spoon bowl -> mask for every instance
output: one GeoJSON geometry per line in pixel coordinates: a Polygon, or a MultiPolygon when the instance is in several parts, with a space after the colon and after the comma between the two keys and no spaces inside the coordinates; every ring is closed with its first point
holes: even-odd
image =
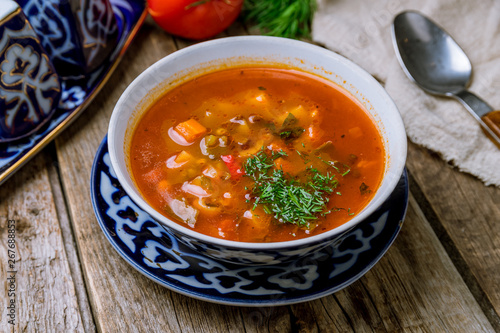
{"type": "Polygon", "coordinates": [[[462,103],[480,124],[487,135],[500,148],[500,111],[496,111],[484,101],[466,89],[470,85],[472,74],[472,65],[468,57],[462,49],[445,30],[423,15],[414,11],[406,11],[396,16],[392,25],[393,42],[398,59],[407,76],[426,92],[437,95],[453,97],[462,103]]]}
{"type": "Polygon", "coordinates": [[[472,66],[466,54],[454,40],[442,29],[427,18],[415,12],[406,12],[396,17],[394,24],[395,41],[399,50],[400,61],[404,64],[407,74],[423,89],[433,94],[446,95],[457,93],[469,86],[472,72],[472,66]]]}

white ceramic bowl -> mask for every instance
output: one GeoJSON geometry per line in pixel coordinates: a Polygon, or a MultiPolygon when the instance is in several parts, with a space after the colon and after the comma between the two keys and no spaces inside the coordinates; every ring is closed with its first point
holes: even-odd
{"type": "Polygon", "coordinates": [[[117,177],[124,189],[134,202],[164,226],[167,231],[189,246],[209,256],[234,263],[249,264],[273,264],[298,258],[331,244],[339,244],[344,234],[366,219],[386,201],[395,188],[404,170],[407,146],[406,135],[401,117],[394,103],[380,84],[369,74],[357,65],[333,52],[308,43],[282,38],[258,36],[224,38],[197,44],[175,52],[158,61],[137,77],[124,92],[115,107],[111,117],[108,132],[108,145],[111,162],[117,177]],[[303,239],[284,242],[264,243],[250,243],[224,240],[200,234],[169,219],[151,207],[141,195],[132,178],[128,164],[129,139],[137,122],[147,107],[167,90],[198,75],[218,69],[242,66],[251,64],[285,64],[290,67],[314,74],[334,82],[349,92],[364,105],[366,109],[373,117],[383,138],[387,155],[387,164],[382,182],[374,197],[365,209],[348,222],[330,231],[303,239]]]}

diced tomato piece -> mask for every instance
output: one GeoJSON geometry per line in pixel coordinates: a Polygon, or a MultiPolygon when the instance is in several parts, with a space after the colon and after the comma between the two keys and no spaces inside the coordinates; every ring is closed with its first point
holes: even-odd
{"type": "Polygon", "coordinates": [[[363,136],[363,132],[361,128],[359,127],[355,127],[350,129],[349,128],[349,133],[354,139],[359,138],[363,136]]]}
{"type": "Polygon", "coordinates": [[[220,237],[225,238],[235,239],[237,237],[236,232],[237,226],[237,222],[231,219],[223,219],[223,220],[219,222],[217,226],[218,228],[218,232],[220,237]]]}
{"type": "Polygon", "coordinates": [[[266,147],[266,148],[275,152],[277,152],[281,150],[285,150],[285,145],[277,142],[273,142],[266,147]]]}
{"type": "Polygon", "coordinates": [[[221,158],[228,168],[232,179],[237,179],[241,178],[241,176],[245,174],[245,173],[240,163],[235,158],[233,155],[221,155],[221,158]]]}
{"type": "Polygon", "coordinates": [[[312,141],[313,143],[324,142],[323,137],[325,133],[323,129],[316,125],[310,125],[306,130],[306,132],[311,142],[312,141]]]}
{"type": "Polygon", "coordinates": [[[245,241],[263,241],[268,234],[270,229],[271,221],[271,215],[265,213],[263,209],[258,207],[254,210],[248,210],[244,213],[243,218],[238,226],[240,235],[245,235],[245,241]]]}
{"type": "Polygon", "coordinates": [[[162,170],[159,168],[155,168],[157,169],[152,169],[152,170],[144,174],[143,175],[143,179],[147,182],[151,184],[154,184],[160,181],[163,177],[162,170]]]}
{"type": "Polygon", "coordinates": [[[157,183],[157,191],[160,195],[166,202],[170,202],[172,198],[171,197],[171,186],[167,180],[163,179],[157,183]]]}

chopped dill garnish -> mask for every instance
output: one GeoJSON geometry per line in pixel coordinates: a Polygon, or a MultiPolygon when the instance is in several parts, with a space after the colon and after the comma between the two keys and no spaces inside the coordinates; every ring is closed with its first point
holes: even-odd
{"type": "Polygon", "coordinates": [[[327,172],[323,174],[311,165],[304,170],[301,179],[285,174],[282,170],[275,167],[274,160],[280,157],[287,157],[286,151],[267,152],[263,149],[245,162],[245,174],[254,181],[254,186],[251,190],[254,202],[254,210],[257,205],[261,205],[265,212],[273,215],[279,222],[296,224],[301,227],[311,228],[319,218],[331,213],[327,206],[330,194],[334,193],[338,183],[334,174],[327,172]]]}
{"type": "Polygon", "coordinates": [[[309,155],[309,154],[305,152],[301,152],[297,150],[296,149],[297,154],[301,157],[304,162],[304,164],[306,164],[310,162],[309,155]]]}
{"type": "Polygon", "coordinates": [[[343,163],[341,163],[337,161],[327,161],[322,158],[319,156],[316,157],[324,163],[333,168],[343,177],[347,175],[351,170],[349,166],[343,163]],[[338,167],[337,165],[338,163],[338,167]]]}

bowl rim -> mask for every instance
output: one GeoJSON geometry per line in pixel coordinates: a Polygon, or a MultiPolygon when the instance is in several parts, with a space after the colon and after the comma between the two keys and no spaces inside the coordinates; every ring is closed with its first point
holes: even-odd
{"type": "MultiPolygon", "coordinates": [[[[138,206],[173,234],[179,233],[207,244],[240,250],[251,250],[259,252],[270,250],[274,251],[293,248],[297,249],[335,239],[346,232],[350,230],[373,213],[387,200],[397,184],[404,170],[407,154],[407,145],[405,128],[401,116],[395,103],[379,82],[368,72],[352,61],[332,51],[310,43],[281,37],[261,36],[234,36],[201,42],[173,52],[154,63],[138,75],[126,88],[115,105],[108,125],[108,147],[111,165],[124,190],[138,206]],[[393,114],[398,136],[393,139],[400,141],[398,154],[402,158],[395,160],[391,159],[395,172],[391,175],[384,175],[382,183],[388,181],[387,191],[379,197],[375,196],[362,211],[345,223],[337,227],[319,234],[295,240],[275,242],[245,242],[223,239],[203,234],[180,224],[165,216],[149,205],[147,201],[136,193],[140,192],[131,187],[119,167],[119,162],[117,156],[115,137],[116,125],[120,117],[120,110],[130,92],[153,72],[166,63],[171,63],[187,54],[202,51],[205,47],[239,43],[243,42],[266,43],[279,44],[290,47],[299,47],[318,54],[323,57],[331,59],[350,70],[355,75],[366,81],[375,92],[383,103],[393,114]]],[[[120,145],[125,146],[124,141],[120,145]]]]}

